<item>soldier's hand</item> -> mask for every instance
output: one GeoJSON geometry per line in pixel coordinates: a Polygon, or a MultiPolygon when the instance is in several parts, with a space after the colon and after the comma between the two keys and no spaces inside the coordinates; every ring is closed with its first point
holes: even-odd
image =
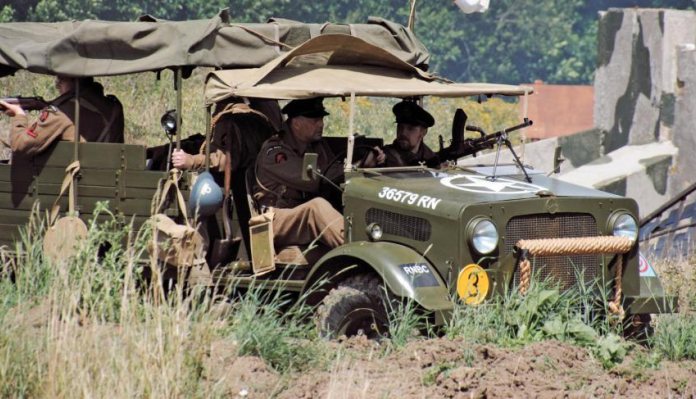
{"type": "Polygon", "coordinates": [[[0,100],[0,105],[4,111],[8,116],[13,117],[19,115],[25,115],[25,112],[19,105],[7,103],[7,102],[0,100]]]}
{"type": "Polygon", "coordinates": [[[377,165],[382,165],[385,163],[386,157],[385,153],[382,150],[379,146],[375,146],[373,149],[373,153],[376,154],[376,161],[377,165]]]}
{"type": "Polygon", "coordinates": [[[186,170],[190,169],[193,165],[193,156],[187,153],[180,149],[175,149],[172,154],[172,165],[176,168],[182,170],[186,170]]]}

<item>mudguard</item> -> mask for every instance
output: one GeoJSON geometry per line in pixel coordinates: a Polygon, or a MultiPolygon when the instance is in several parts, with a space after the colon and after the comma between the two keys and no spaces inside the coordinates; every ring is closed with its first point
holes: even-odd
{"type": "Polygon", "coordinates": [[[349,243],[334,249],[322,257],[315,265],[310,272],[303,288],[303,292],[311,287],[320,278],[333,278],[340,275],[344,267],[360,264],[365,264],[381,276],[388,290],[397,297],[410,298],[424,308],[431,311],[450,311],[453,307],[453,303],[450,298],[448,289],[435,268],[419,253],[408,247],[399,244],[388,242],[370,242],[362,241],[349,243]]]}

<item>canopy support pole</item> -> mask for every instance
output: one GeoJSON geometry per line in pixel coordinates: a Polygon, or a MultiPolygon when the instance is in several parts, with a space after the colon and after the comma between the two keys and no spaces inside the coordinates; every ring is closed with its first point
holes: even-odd
{"type": "Polygon", "coordinates": [[[355,104],[355,93],[351,91],[350,102],[349,125],[348,139],[345,164],[344,167],[344,172],[349,173],[352,169],[352,162],[354,147],[355,138],[354,135],[354,126],[355,104]]]}
{"type": "Polygon", "coordinates": [[[177,121],[176,138],[176,149],[179,150],[181,149],[181,136],[182,110],[182,99],[183,95],[182,90],[182,71],[181,67],[176,69],[175,79],[176,101],[176,117],[177,121]]]}
{"type": "MultiPolygon", "coordinates": [[[[522,98],[523,104],[523,119],[525,122],[528,118],[528,104],[529,92],[528,88],[525,88],[523,99],[522,98]]],[[[519,134],[523,135],[521,137],[522,148],[521,149],[521,159],[523,163],[525,159],[526,146],[527,138],[524,130],[519,134]]]]}
{"type": "Polygon", "coordinates": [[[74,122],[75,131],[74,140],[74,148],[73,161],[78,161],[78,146],[80,135],[79,133],[80,129],[80,79],[76,78],[75,79],[74,89],[75,93],[74,122]]]}
{"type": "MultiPolygon", "coordinates": [[[[79,162],[79,143],[81,135],[80,134],[80,91],[81,79],[77,78],[73,78],[75,82],[74,87],[75,93],[74,126],[75,130],[74,139],[74,147],[73,162],[79,162]]],[[[77,203],[78,195],[78,188],[77,183],[78,177],[78,173],[74,173],[72,177],[72,182],[71,189],[69,193],[69,202],[73,204],[76,212],[79,212],[79,207],[77,203]]]]}
{"type": "Polygon", "coordinates": [[[411,0],[409,17],[407,26],[410,31],[413,32],[415,27],[415,22],[416,4],[416,0],[411,0]]]}
{"type": "Polygon", "coordinates": [[[205,147],[206,151],[205,165],[206,171],[210,172],[209,171],[210,167],[210,145],[212,129],[211,122],[211,117],[212,105],[207,105],[205,109],[206,111],[205,123],[206,129],[205,147]]]}

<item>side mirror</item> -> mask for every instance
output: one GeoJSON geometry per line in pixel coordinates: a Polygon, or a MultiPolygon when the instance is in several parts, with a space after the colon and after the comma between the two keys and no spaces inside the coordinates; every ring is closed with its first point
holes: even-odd
{"type": "Polygon", "coordinates": [[[554,154],[554,160],[552,174],[556,174],[560,173],[560,169],[561,165],[565,160],[562,156],[562,147],[558,145],[555,149],[554,154]]]}
{"type": "Polygon", "coordinates": [[[166,134],[170,136],[175,136],[178,128],[177,123],[177,115],[175,110],[167,110],[162,116],[160,121],[163,128],[166,134]]]}
{"type": "Polygon", "coordinates": [[[301,170],[302,176],[302,181],[309,181],[314,180],[314,175],[317,171],[318,153],[305,153],[303,158],[302,171],[301,170]]]}

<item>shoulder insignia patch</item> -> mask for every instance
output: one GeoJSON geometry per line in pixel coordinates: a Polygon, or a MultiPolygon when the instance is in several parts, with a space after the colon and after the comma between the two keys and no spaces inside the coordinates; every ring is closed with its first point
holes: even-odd
{"type": "Polygon", "coordinates": [[[285,153],[281,152],[280,152],[275,155],[275,163],[278,164],[282,163],[286,161],[287,161],[287,156],[285,153]]]}
{"type": "Polygon", "coordinates": [[[26,130],[26,134],[27,134],[32,137],[35,138],[37,137],[37,133],[34,130],[36,129],[37,123],[35,122],[27,129],[26,130]]]}
{"type": "Polygon", "coordinates": [[[39,117],[39,121],[41,122],[45,122],[49,115],[48,110],[49,109],[43,109],[40,114],[39,117]]]}

